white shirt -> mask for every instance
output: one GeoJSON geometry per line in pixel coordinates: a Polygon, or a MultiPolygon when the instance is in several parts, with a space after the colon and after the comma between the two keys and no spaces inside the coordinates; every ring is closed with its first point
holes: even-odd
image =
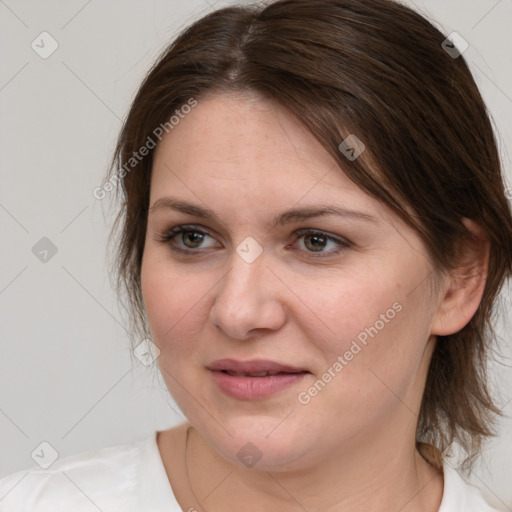
{"type": "MultiPolygon", "coordinates": [[[[149,436],[130,445],[121,445],[93,450],[56,460],[46,471],[38,467],[13,473],[0,480],[0,512],[113,512],[181,512],[168,479],[156,442],[156,431],[149,436]]],[[[467,483],[458,472],[444,462],[444,491],[441,505],[438,512],[499,512],[486,503],[479,489],[467,483]]],[[[192,505],[184,511],[194,511],[192,505]]]]}

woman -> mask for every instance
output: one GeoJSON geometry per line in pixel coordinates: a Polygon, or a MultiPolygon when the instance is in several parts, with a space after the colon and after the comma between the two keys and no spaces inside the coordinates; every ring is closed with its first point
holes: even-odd
{"type": "Polygon", "coordinates": [[[206,510],[324,511],[481,512],[496,510],[454,468],[460,462],[468,470],[483,440],[492,434],[497,409],[486,387],[485,367],[492,339],[490,319],[497,294],[512,270],[512,221],[493,132],[481,97],[461,53],[460,40],[447,38],[416,12],[390,0],[282,0],[266,5],[221,9],[194,23],[165,51],[141,85],[119,138],[113,167],[103,190],[121,183],[123,206],[116,223],[120,231],[116,272],[131,301],[134,341],[149,336],[159,350],[159,369],[188,422],[128,446],[107,448],[63,459],[46,471],[20,472],[1,481],[4,510],[206,510]],[[446,454],[458,445],[466,457],[456,462],[446,454]]]}

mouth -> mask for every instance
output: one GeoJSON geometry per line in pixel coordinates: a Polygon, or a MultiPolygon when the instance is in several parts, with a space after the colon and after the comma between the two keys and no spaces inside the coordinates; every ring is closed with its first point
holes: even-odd
{"type": "Polygon", "coordinates": [[[267,398],[297,383],[310,373],[307,369],[264,360],[239,361],[231,359],[223,359],[216,361],[207,367],[211,372],[214,380],[221,391],[231,397],[241,400],[254,400],[267,398]]]}
{"type": "Polygon", "coordinates": [[[213,371],[221,371],[230,375],[236,376],[259,377],[265,377],[269,375],[288,374],[309,372],[303,368],[287,365],[273,361],[265,360],[258,360],[240,361],[226,358],[214,362],[207,367],[213,371]]]}
{"type": "Polygon", "coordinates": [[[269,371],[253,372],[238,372],[226,370],[222,370],[222,372],[232,376],[243,377],[265,377],[270,376],[287,374],[296,373],[302,373],[300,372],[273,372],[269,371]]]}

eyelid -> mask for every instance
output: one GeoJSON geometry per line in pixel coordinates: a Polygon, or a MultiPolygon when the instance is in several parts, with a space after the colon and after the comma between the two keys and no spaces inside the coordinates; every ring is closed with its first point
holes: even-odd
{"type": "Polygon", "coordinates": [[[343,237],[336,235],[332,235],[328,232],[315,228],[301,228],[294,231],[295,241],[308,234],[319,234],[328,240],[337,243],[338,247],[336,249],[324,252],[306,251],[298,249],[292,249],[298,251],[307,253],[309,258],[326,258],[339,255],[343,251],[353,246],[352,243],[343,237]]]}
{"type": "MultiPolygon", "coordinates": [[[[193,224],[180,224],[166,229],[161,232],[156,233],[154,239],[159,242],[170,244],[177,236],[185,232],[195,232],[214,238],[208,231],[207,229],[201,226],[193,224]]],[[[200,249],[195,250],[193,249],[178,249],[172,248],[178,251],[193,253],[199,253],[200,249]]]]}
{"type": "MultiPolygon", "coordinates": [[[[308,254],[308,258],[325,258],[335,256],[344,250],[353,246],[351,242],[345,238],[337,235],[332,235],[328,232],[317,228],[308,228],[307,227],[297,229],[292,233],[294,240],[293,244],[302,237],[309,234],[318,234],[329,240],[338,244],[338,248],[330,251],[322,252],[309,251],[298,249],[291,249],[293,250],[308,254]]],[[[216,239],[208,232],[208,228],[194,224],[178,224],[160,233],[156,233],[155,240],[169,245],[179,235],[185,232],[196,232],[210,237],[216,239]]],[[[200,255],[210,248],[203,249],[199,248],[195,249],[170,246],[172,250],[184,254],[191,254],[200,255]]],[[[286,248],[291,247],[288,244],[286,248]]]]}

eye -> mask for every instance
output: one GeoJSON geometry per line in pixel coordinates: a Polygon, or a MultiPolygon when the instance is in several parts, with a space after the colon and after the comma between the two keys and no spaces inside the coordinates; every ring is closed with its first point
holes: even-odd
{"type": "Polygon", "coordinates": [[[311,253],[316,253],[319,255],[312,254],[313,257],[322,257],[336,255],[352,245],[347,240],[330,235],[322,231],[310,229],[311,228],[305,228],[293,232],[297,236],[297,240],[304,239],[302,244],[305,248],[304,251],[311,253]],[[327,251],[323,251],[329,244],[334,245],[333,249],[327,251]]]}
{"type": "MultiPolygon", "coordinates": [[[[202,245],[208,237],[213,239],[206,231],[194,225],[179,225],[174,227],[156,235],[155,240],[169,245],[173,251],[189,254],[193,252],[200,253],[201,249],[205,249],[209,247],[222,247],[217,241],[208,246],[202,245]]],[[[296,242],[303,239],[301,251],[308,253],[308,256],[315,257],[323,257],[335,255],[350,247],[351,243],[344,239],[333,236],[322,231],[316,230],[309,228],[303,228],[292,233],[296,236],[296,242]],[[334,247],[326,251],[323,249],[328,248],[329,244],[334,247]]]]}
{"type": "Polygon", "coordinates": [[[172,250],[186,253],[198,248],[205,248],[200,246],[204,241],[206,237],[211,237],[204,231],[193,225],[180,225],[172,228],[163,233],[158,234],[156,238],[160,242],[169,244],[172,250]],[[179,246],[178,242],[184,245],[179,246]]]}

